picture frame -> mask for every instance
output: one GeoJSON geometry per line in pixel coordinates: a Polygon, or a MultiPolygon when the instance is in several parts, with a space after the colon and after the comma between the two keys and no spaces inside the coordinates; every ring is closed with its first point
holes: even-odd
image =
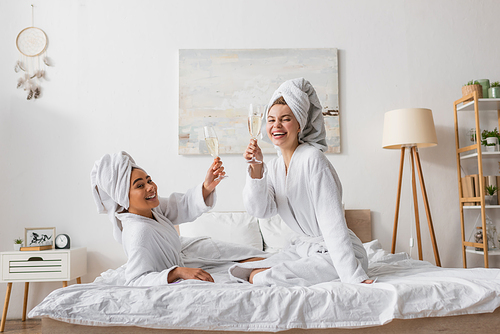
{"type": "Polygon", "coordinates": [[[55,227],[32,227],[30,228],[25,228],[25,243],[26,247],[48,246],[52,246],[53,249],[56,242],[54,242],[56,235],[55,227]]]}
{"type": "MultiPolygon", "coordinates": [[[[333,154],[340,153],[340,120],[338,66],[338,50],[334,48],[283,48],[279,49],[179,49],[179,100],[178,155],[208,155],[209,151],[204,139],[203,130],[204,126],[212,126],[216,129],[219,146],[219,154],[242,154],[246,150],[250,136],[248,130],[248,112],[249,104],[265,106],[274,92],[284,81],[296,78],[306,78],[314,88],[321,103],[326,133],[325,139],[328,147],[324,154],[333,154]]],[[[265,139],[258,142],[263,154],[276,154],[276,148],[265,139]]],[[[259,139],[267,138],[267,134],[263,133],[259,139]]]]}

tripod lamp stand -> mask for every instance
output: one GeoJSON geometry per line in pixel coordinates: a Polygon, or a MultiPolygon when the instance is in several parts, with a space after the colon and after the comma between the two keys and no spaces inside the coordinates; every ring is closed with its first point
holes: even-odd
{"type": "Polygon", "coordinates": [[[419,260],[422,260],[422,250],[418,204],[416,179],[415,174],[415,166],[417,171],[420,183],[420,187],[428,223],[429,231],[434,252],[435,261],[437,266],[441,266],[428,200],[419,157],[418,149],[437,145],[437,140],[432,113],[431,109],[415,108],[399,109],[391,111],[385,113],[383,135],[383,148],[388,149],[401,149],[401,155],[394,224],[391,253],[395,253],[400,201],[405,152],[406,148],[410,151],[412,178],[412,185],[413,199],[417,238],[417,243],[419,260]]]}

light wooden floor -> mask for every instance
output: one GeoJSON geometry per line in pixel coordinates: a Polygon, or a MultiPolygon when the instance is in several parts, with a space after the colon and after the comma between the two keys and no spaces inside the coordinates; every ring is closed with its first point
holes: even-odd
{"type": "Polygon", "coordinates": [[[38,334],[42,333],[42,324],[41,319],[28,319],[24,322],[19,319],[14,319],[12,320],[7,320],[5,326],[3,334],[38,334]]]}

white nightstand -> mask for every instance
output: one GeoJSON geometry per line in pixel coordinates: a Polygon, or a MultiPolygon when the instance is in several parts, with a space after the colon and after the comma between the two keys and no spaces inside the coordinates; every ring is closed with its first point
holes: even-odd
{"type": "Polygon", "coordinates": [[[26,320],[26,312],[29,284],[29,282],[39,282],[62,281],[65,288],[70,280],[76,279],[79,285],[81,282],[81,277],[87,273],[87,252],[85,247],[64,250],[24,251],[0,252],[0,282],[7,283],[7,289],[0,328],[0,332],[4,331],[5,324],[12,285],[13,282],[25,282],[25,288],[22,320],[26,320]]]}

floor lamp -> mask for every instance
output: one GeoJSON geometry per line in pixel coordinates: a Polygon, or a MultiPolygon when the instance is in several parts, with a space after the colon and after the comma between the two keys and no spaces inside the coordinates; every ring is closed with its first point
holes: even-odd
{"type": "Polygon", "coordinates": [[[395,253],[396,240],[398,223],[402,181],[404,162],[405,150],[409,148],[411,161],[413,202],[414,206],[419,260],[422,260],[422,251],[420,227],[418,208],[417,189],[415,173],[415,166],[417,171],[428,223],[430,235],[434,252],[435,261],[437,266],[441,266],[428,200],[419,157],[418,149],[437,145],[437,140],[432,113],[431,109],[415,108],[392,110],[385,113],[383,135],[383,148],[388,149],[401,149],[401,155],[394,224],[391,253],[395,253]]]}

